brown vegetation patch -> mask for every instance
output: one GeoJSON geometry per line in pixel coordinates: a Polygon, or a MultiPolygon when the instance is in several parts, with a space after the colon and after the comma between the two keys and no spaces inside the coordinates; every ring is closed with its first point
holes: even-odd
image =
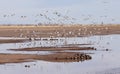
{"type": "Polygon", "coordinates": [[[5,43],[19,43],[29,41],[26,39],[0,39],[0,44],[5,43]]]}
{"type": "Polygon", "coordinates": [[[34,48],[29,48],[15,49],[10,49],[8,50],[21,51],[58,51],[71,50],[96,50],[96,48],[92,47],[32,47],[34,48]]]}
{"type": "Polygon", "coordinates": [[[91,56],[84,53],[70,52],[58,52],[56,53],[43,55],[29,54],[0,54],[0,64],[13,63],[29,62],[35,61],[36,60],[40,60],[52,62],[76,62],[88,60],[92,59],[92,57],[91,56]]]}
{"type": "Polygon", "coordinates": [[[120,25],[113,25],[107,24],[109,25],[73,25],[69,26],[71,25],[67,26],[69,25],[65,26],[58,26],[60,25],[56,26],[58,25],[54,26],[0,26],[0,36],[3,37],[24,37],[22,38],[29,37],[27,38],[31,37],[35,38],[48,37],[81,37],[88,36],[99,35],[103,35],[116,34],[120,34],[120,25]]]}

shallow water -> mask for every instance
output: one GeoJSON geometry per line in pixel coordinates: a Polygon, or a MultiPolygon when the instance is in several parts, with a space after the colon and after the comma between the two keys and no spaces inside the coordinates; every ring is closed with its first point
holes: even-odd
{"type": "Polygon", "coordinates": [[[119,74],[118,71],[120,70],[119,68],[120,66],[120,59],[119,55],[120,56],[119,52],[120,50],[119,46],[120,42],[120,35],[108,35],[104,36],[95,36],[87,37],[77,38],[79,37],[71,38],[56,38],[59,40],[43,40],[45,39],[38,41],[34,41],[22,43],[14,43],[4,44],[0,44],[0,53],[13,53],[30,54],[48,54],[52,52],[46,51],[26,51],[11,51],[6,49],[11,49],[33,47],[45,47],[56,46],[58,47],[70,45],[70,44],[73,45],[81,47],[85,46],[88,47],[93,47],[97,48],[97,51],[93,50],[81,51],[68,51],[71,52],[77,52],[94,53],[92,54],[88,54],[93,57],[91,58],[93,59],[89,60],[81,62],[73,62],[69,63],[65,62],[57,63],[59,62],[49,62],[41,60],[36,60],[33,62],[17,63],[5,64],[1,64],[0,67],[0,74],[10,74],[8,73],[17,74],[21,73],[24,74],[39,74],[37,73],[46,74],[71,74],[75,73],[84,74],[106,74],[106,73],[110,74],[109,71],[112,74],[115,74],[115,72],[116,71],[117,73],[116,74],[119,74]],[[89,45],[81,45],[79,44],[91,44],[89,45]],[[25,65],[30,65],[30,67],[25,67],[25,65]],[[108,49],[108,51],[105,50],[108,49]]]}

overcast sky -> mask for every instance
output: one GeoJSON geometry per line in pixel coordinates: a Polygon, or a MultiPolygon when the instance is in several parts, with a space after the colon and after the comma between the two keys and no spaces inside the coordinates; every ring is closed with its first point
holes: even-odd
{"type": "Polygon", "coordinates": [[[75,23],[86,24],[90,24],[97,23],[95,24],[106,23],[120,23],[120,7],[120,0],[0,0],[0,24],[21,24],[44,23],[75,23]],[[58,14],[62,14],[60,15],[62,16],[58,17],[53,13],[58,12],[58,14]],[[44,14],[44,16],[39,16],[40,14],[44,14]]]}

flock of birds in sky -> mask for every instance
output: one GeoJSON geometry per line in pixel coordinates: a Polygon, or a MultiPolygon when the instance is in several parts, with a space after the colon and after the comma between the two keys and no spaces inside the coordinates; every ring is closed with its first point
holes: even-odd
{"type": "MultiPolygon", "coordinates": [[[[49,16],[49,14],[47,15],[46,13],[48,13],[48,11],[46,11],[45,15],[44,13],[37,14],[33,16],[34,19],[35,17],[34,22],[38,24],[38,25],[45,24],[65,24],[66,22],[70,24],[75,24],[77,20],[78,21],[80,20],[77,18],[75,18],[71,16],[67,15],[63,15],[59,12],[57,12],[57,11],[52,13],[52,16],[49,16]],[[42,22],[43,21],[45,22],[42,22]]],[[[31,18],[32,17],[27,16],[28,15],[23,15],[19,16],[14,13],[12,14],[8,14],[10,15],[5,14],[2,16],[5,20],[7,18],[11,18],[11,19],[16,17],[16,16],[21,20],[22,19],[23,20],[31,18]]],[[[83,21],[88,21],[92,19],[95,19],[94,16],[93,16],[89,14],[90,15],[81,15],[83,21]]],[[[105,19],[106,17],[106,19],[109,18],[107,15],[103,15],[98,17],[103,18],[105,19]]],[[[111,21],[115,21],[115,19],[113,18],[111,18],[111,21]]],[[[100,24],[104,24],[104,23],[102,20],[100,24]]],[[[93,24],[95,24],[94,21],[93,24]]]]}
{"type": "MultiPolygon", "coordinates": [[[[91,21],[92,24],[96,24],[99,22],[96,22],[100,19],[95,18],[95,16],[91,14],[80,14],[82,15],[78,18],[72,17],[74,16],[69,15],[70,11],[68,10],[64,13],[58,12],[60,11],[56,11],[50,12],[52,11],[44,10],[46,11],[42,11],[42,13],[40,13],[30,16],[32,15],[28,16],[30,15],[19,15],[16,13],[8,14],[4,14],[1,16],[0,17],[4,17],[2,18],[6,20],[8,19],[6,18],[15,19],[15,17],[19,18],[20,22],[22,20],[24,22],[27,20],[25,19],[30,19],[32,16],[33,20],[31,20],[35,23],[37,23],[37,25],[41,25],[42,24],[46,25],[47,23],[47,25],[56,24],[64,24],[69,23],[70,24],[74,24],[79,21],[80,21],[81,17],[82,19],[82,21],[86,22],[91,21]]],[[[107,15],[108,14],[104,14],[98,17],[101,19],[103,19],[99,24],[104,24],[104,19],[106,20],[106,19],[110,18],[110,19],[113,23],[115,20],[115,18],[112,18],[107,15]]],[[[105,5],[104,11],[107,11],[107,8],[106,10],[108,2],[107,1],[103,1],[104,7],[105,5]]],[[[83,24],[79,22],[79,23],[76,24],[83,24]]]]}
{"type": "MultiPolygon", "coordinates": [[[[49,11],[45,11],[45,13],[40,13],[32,16],[33,18],[37,18],[33,21],[36,22],[39,24],[53,24],[52,22],[58,22],[58,25],[60,22],[62,24],[66,21],[70,21],[72,23],[77,19],[67,15],[63,15],[59,12],[55,11],[50,14],[51,16],[52,14],[52,18],[50,15],[49,17],[49,11]],[[48,21],[43,23],[41,21],[41,20],[42,19],[44,19],[46,21],[48,21]]],[[[4,18],[10,18],[19,17],[21,19],[26,19],[31,18],[29,16],[25,15],[19,15],[18,17],[18,15],[14,13],[12,14],[5,14],[1,16],[4,18]]],[[[53,23],[56,24],[57,24],[57,23],[53,23]]]]}

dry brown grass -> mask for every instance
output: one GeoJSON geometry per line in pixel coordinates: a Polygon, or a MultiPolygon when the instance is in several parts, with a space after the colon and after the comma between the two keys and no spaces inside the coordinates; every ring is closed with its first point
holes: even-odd
{"type": "Polygon", "coordinates": [[[71,25],[67,26],[69,25],[65,26],[0,26],[0,36],[3,37],[26,37],[30,38],[29,37],[39,38],[44,37],[79,37],[84,36],[99,35],[103,35],[116,34],[120,34],[120,25],[76,25],[72,26],[74,25],[70,26],[71,25]]]}
{"type": "Polygon", "coordinates": [[[88,60],[92,59],[92,57],[86,54],[74,52],[60,52],[56,53],[43,55],[31,54],[0,54],[0,64],[13,63],[29,62],[35,61],[36,60],[40,60],[52,62],[77,62],[81,61],[88,60]]]}
{"type": "Polygon", "coordinates": [[[8,50],[21,51],[59,51],[72,50],[96,50],[96,48],[92,47],[77,47],[73,46],[75,47],[36,47],[30,48],[16,49],[10,49],[8,50]]]}

